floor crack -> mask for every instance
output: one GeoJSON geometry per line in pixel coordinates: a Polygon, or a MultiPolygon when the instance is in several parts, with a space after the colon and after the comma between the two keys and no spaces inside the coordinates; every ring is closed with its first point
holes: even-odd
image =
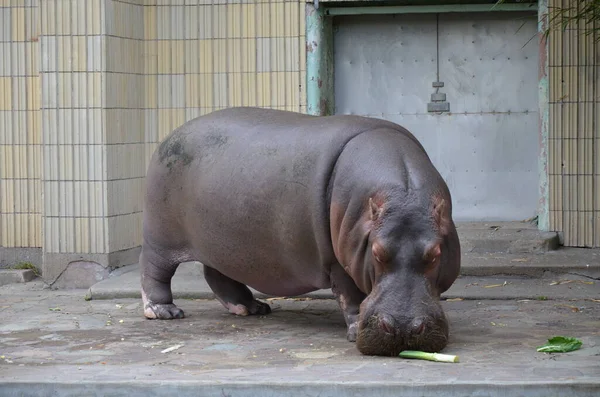
{"type": "Polygon", "coordinates": [[[594,280],[596,280],[600,281],[600,277],[595,277],[587,275],[574,272],[570,272],[567,274],[575,275],[586,278],[594,280]]]}

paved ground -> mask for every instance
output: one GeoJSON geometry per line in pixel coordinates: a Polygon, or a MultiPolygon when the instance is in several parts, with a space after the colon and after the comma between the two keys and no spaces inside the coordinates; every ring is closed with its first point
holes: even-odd
{"type": "Polygon", "coordinates": [[[269,316],[241,318],[227,313],[207,286],[199,263],[182,264],[172,281],[176,303],[186,312],[186,319],[169,321],[143,319],[139,287],[140,277],[137,265],[119,269],[109,278],[85,290],[52,290],[39,279],[32,282],[0,286],[0,396],[227,396],[536,396],[600,396],[600,250],[568,249],[546,252],[555,237],[541,233],[525,222],[459,225],[463,250],[461,276],[442,299],[450,324],[450,342],[444,352],[460,356],[460,363],[448,364],[361,355],[352,343],[346,342],[344,320],[329,290],[318,291],[299,298],[267,298],[274,312],[269,316]],[[534,349],[555,335],[575,336],[583,341],[582,349],[571,353],[543,354],[534,349]]]}
{"type": "MultiPolygon", "coordinates": [[[[363,356],[345,338],[344,320],[334,301],[330,299],[274,299],[269,301],[274,311],[270,316],[241,318],[229,314],[214,300],[180,299],[176,301],[187,314],[186,319],[169,321],[146,320],[142,317],[140,299],[122,298],[85,301],[86,290],[52,291],[38,281],[0,287],[0,396],[156,396],[167,395],[190,396],[363,396],[420,396],[429,395],[460,396],[600,396],[600,282],[584,277],[554,274],[547,278],[510,278],[505,286],[492,286],[508,278],[462,278],[451,296],[465,299],[442,303],[450,320],[451,340],[444,352],[459,355],[460,363],[446,364],[423,361],[363,356]],[[579,337],[584,343],[579,351],[561,354],[542,354],[534,349],[556,334],[579,337]],[[523,290],[531,297],[543,297],[547,300],[522,300],[523,290]],[[174,345],[180,348],[166,353],[161,351],[174,345]]],[[[190,263],[188,271],[197,271],[190,263]]]]}

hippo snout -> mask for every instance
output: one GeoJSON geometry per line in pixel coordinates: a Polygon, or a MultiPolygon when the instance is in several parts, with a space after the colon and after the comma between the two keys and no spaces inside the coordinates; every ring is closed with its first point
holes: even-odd
{"type": "Polygon", "coordinates": [[[439,352],[447,345],[449,330],[447,319],[440,307],[439,309],[430,314],[411,317],[395,317],[389,314],[376,313],[360,321],[356,343],[359,351],[366,355],[397,356],[402,350],[418,350],[430,352],[439,352]]]}

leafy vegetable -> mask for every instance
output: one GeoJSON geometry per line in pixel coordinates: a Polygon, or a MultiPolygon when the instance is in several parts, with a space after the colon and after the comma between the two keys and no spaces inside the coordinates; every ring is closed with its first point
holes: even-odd
{"type": "Polygon", "coordinates": [[[414,359],[419,359],[440,362],[456,363],[459,362],[459,357],[455,355],[451,355],[436,353],[432,353],[420,351],[405,350],[405,351],[400,352],[399,356],[403,358],[414,359]]]}
{"type": "Polygon", "coordinates": [[[572,351],[577,350],[581,347],[582,343],[581,341],[575,338],[571,337],[560,336],[556,336],[547,340],[549,342],[544,345],[537,348],[538,353],[539,352],[553,353],[560,352],[568,352],[572,351]]]}

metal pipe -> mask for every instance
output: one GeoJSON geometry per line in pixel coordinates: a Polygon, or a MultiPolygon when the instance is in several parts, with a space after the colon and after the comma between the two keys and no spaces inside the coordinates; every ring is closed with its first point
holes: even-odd
{"type": "Polygon", "coordinates": [[[334,99],[333,96],[333,44],[332,19],[326,17],[324,13],[325,9],[321,6],[318,10],[311,4],[307,2],[306,7],[306,85],[307,114],[322,116],[333,114],[334,99]]]}
{"type": "Polygon", "coordinates": [[[437,5],[427,5],[419,6],[415,5],[409,6],[372,6],[350,7],[335,7],[327,8],[324,15],[333,16],[375,14],[404,14],[427,13],[446,13],[469,12],[511,11],[528,11],[537,12],[537,3],[503,3],[501,4],[459,4],[437,5]]]}

